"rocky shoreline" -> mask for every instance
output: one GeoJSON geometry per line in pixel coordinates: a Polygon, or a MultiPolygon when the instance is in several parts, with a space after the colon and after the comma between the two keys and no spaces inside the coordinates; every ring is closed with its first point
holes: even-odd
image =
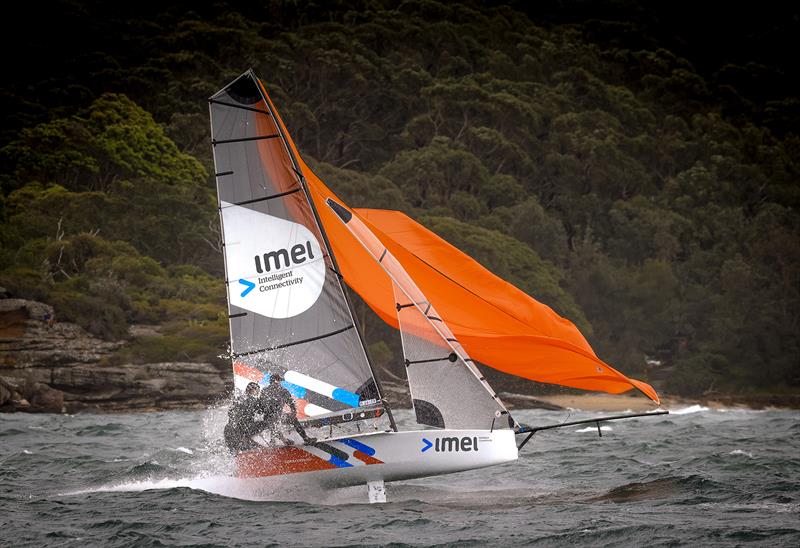
{"type": "MultiPolygon", "coordinates": [[[[132,412],[202,408],[223,399],[233,386],[229,367],[219,368],[209,363],[179,362],[146,363],[116,363],[110,358],[129,341],[110,342],[95,338],[77,325],[52,321],[53,309],[48,304],[22,299],[0,298],[0,412],[37,412],[60,413],[91,412],[132,412]]],[[[587,411],[646,411],[654,407],[646,398],[597,394],[533,396],[504,392],[500,395],[509,408],[562,409],[579,409],[587,411]]],[[[713,408],[725,407],[770,408],[800,408],[800,395],[768,395],[756,396],[711,395],[695,400],[664,396],[662,407],[669,408],[698,404],[713,408]]],[[[396,407],[411,407],[405,383],[388,380],[383,382],[389,401],[396,407]]],[[[129,337],[152,335],[154,331],[133,326],[129,337]]]]}
{"type": "Polygon", "coordinates": [[[225,395],[230,389],[231,378],[229,369],[221,370],[209,363],[174,362],[139,364],[130,363],[114,364],[109,358],[127,341],[109,342],[95,338],[75,324],[53,322],[53,309],[48,305],[33,301],[6,298],[0,300],[0,412],[26,411],[31,412],[71,413],[82,411],[108,412],[123,411],[146,411],[203,407],[225,395]]]}

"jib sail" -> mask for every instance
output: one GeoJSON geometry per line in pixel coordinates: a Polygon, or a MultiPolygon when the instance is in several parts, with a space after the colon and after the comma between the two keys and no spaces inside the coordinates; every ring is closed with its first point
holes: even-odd
{"type": "Polygon", "coordinates": [[[272,372],[282,373],[285,385],[297,400],[298,416],[312,426],[384,416],[382,400],[325,235],[308,196],[300,166],[288,145],[269,98],[252,71],[248,71],[210,98],[212,139],[223,242],[231,337],[231,352],[236,387],[243,388],[250,380],[266,385],[272,372]]]}
{"type": "Polygon", "coordinates": [[[359,218],[337,202],[329,198],[326,202],[357,240],[390,278],[394,292],[396,313],[402,340],[406,371],[416,417],[418,423],[440,428],[461,429],[483,429],[512,427],[515,423],[500,400],[492,390],[432,303],[427,298],[393,255],[359,218]]]}

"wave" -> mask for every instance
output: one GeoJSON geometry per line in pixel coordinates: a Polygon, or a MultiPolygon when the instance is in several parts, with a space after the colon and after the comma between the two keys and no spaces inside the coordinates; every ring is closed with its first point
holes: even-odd
{"type": "Polygon", "coordinates": [[[192,477],[129,481],[99,485],[59,494],[62,496],[77,496],[96,493],[117,493],[162,490],[189,489],[234,499],[263,502],[303,502],[315,505],[359,504],[367,502],[366,489],[362,486],[321,489],[318,485],[299,485],[290,478],[278,477],[271,481],[246,479],[229,476],[198,476],[192,477]]]}
{"type": "Polygon", "coordinates": [[[800,512],[800,504],[793,502],[761,501],[747,503],[724,503],[714,502],[702,503],[698,506],[705,508],[711,508],[717,511],[723,510],[733,512],[752,512],[762,510],[773,513],[784,513],[795,514],[800,512]]]}
{"type": "MultiPolygon", "coordinates": [[[[582,433],[591,432],[596,433],[597,431],[597,427],[595,426],[591,426],[583,428],[574,431],[577,433],[582,433]]],[[[613,431],[612,427],[604,425],[600,427],[601,432],[602,431],[613,431]]]]}
{"type": "Polygon", "coordinates": [[[687,476],[669,476],[647,481],[635,482],[612,488],[602,495],[587,499],[590,501],[632,502],[644,500],[662,499],[681,500],[688,496],[692,503],[705,502],[704,497],[711,492],[720,492],[724,489],[722,485],[697,473],[687,476]]]}
{"type": "Polygon", "coordinates": [[[696,404],[685,408],[670,411],[670,415],[683,415],[709,411],[712,410],[708,407],[696,404]]]}
{"type": "Polygon", "coordinates": [[[116,436],[129,430],[124,424],[116,423],[107,423],[105,424],[95,424],[89,425],[75,432],[75,436],[116,436]]]}

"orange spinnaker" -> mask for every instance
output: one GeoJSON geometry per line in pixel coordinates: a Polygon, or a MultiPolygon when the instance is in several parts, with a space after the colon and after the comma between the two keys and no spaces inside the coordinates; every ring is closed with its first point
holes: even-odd
{"type": "MultiPolygon", "coordinates": [[[[368,226],[403,266],[434,306],[472,358],[497,370],[535,381],[616,394],[636,388],[657,404],[660,398],[649,384],[627,377],[598,358],[574,324],[558,315],[551,309],[487,270],[473,259],[400,212],[383,210],[349,209],[368,226]]],[[[266,96],[308,183],[309,190],[346,283],[388,324],[398,327],[391,281],[326,204],[327,197],[344,204],[305,164],[268,95],[266,96]]]]}

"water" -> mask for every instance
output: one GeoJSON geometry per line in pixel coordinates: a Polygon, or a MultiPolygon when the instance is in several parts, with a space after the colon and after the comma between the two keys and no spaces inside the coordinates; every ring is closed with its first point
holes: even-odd
{"type": "MultiPolygon", "coordinates": [[[[388,504],[366,505],[366,488],[361,486],[325,492],[297,494],[288,490],[269,501],[250,501],[219,477],[230,473],[230,461],[212,440],[219,430],[223,414],[220,410],[120,415],[0,415],[0,546],[157,546],[170,545],[425,546],[720,545],[759,544],[773,546],[800,546],[800,411],[714,411],[694,405],[669,416],[610,423],[599,439],[595,429],[579,426],[537,434],[516,463],[446,476],[387,484],[388,504]]],[[[517,418],[532,425],[565,421],[566,412],[520,411],[517,418]]],[[[401,425],[411,426],[411,413],[399,412],[401,425]]],[[[572,413],[571,421],[588,415],[572,413]]]]}

